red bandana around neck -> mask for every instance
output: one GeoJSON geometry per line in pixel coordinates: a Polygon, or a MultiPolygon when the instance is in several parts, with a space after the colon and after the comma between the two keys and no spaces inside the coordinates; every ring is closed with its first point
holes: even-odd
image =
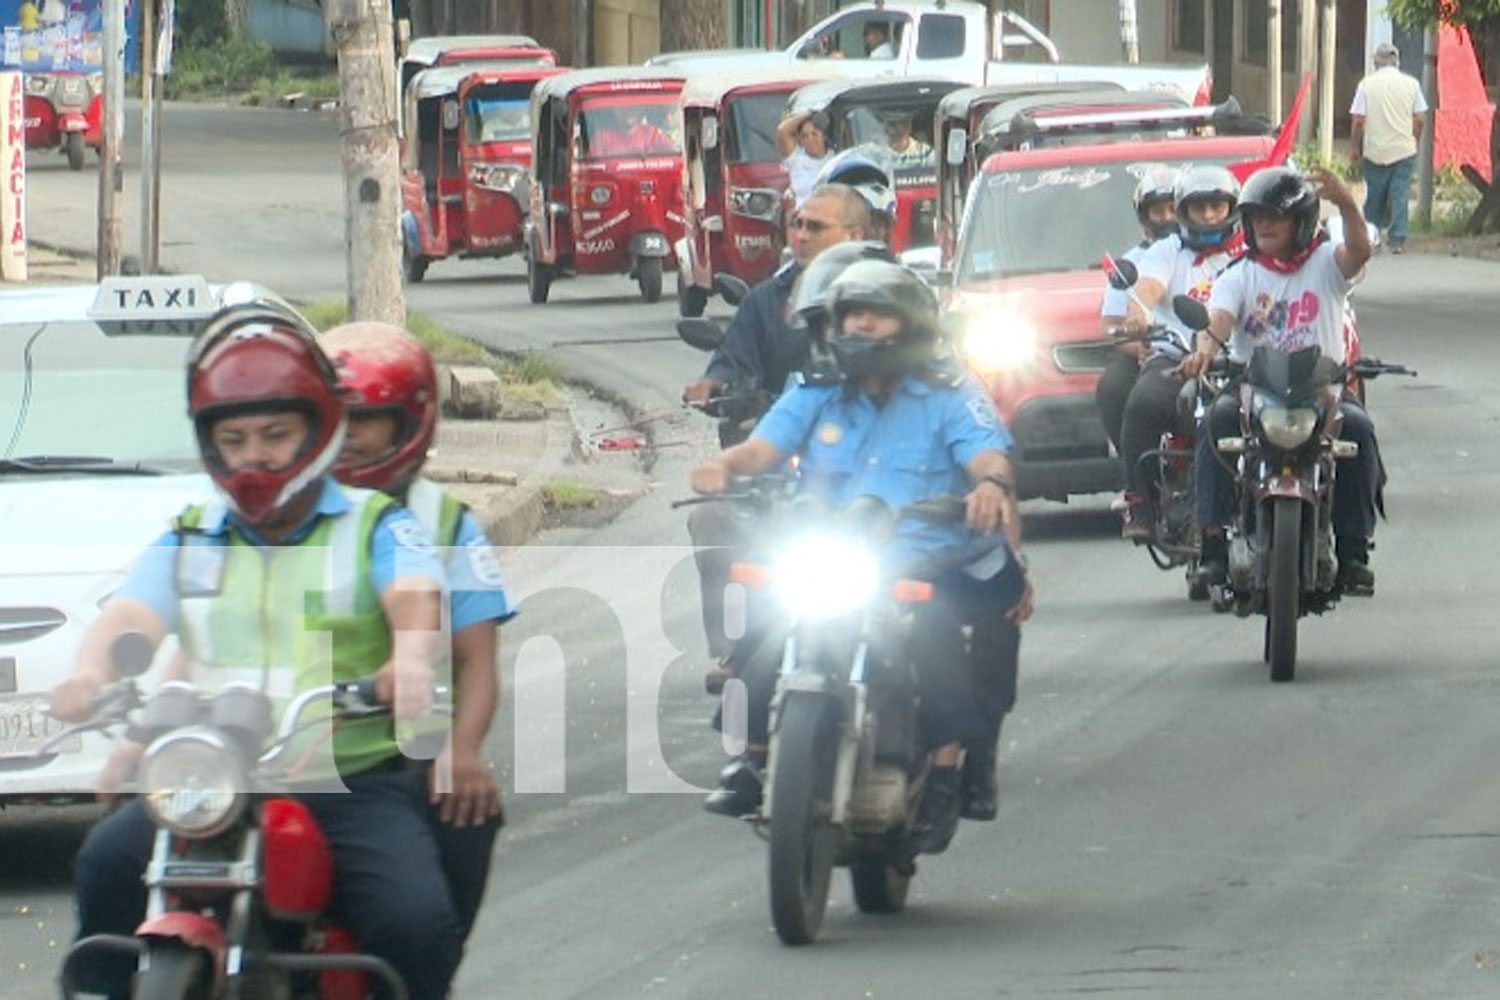
{"type": "Polygon", "coordinates": [[[1275,273],[1285,275],[1294,273],[1299,270],[1328,237],[1327,232],[1319,232],[1315,238],[1305,247],[1286,259],[1277,258],[1254,250],[1249,251],[1250,258],[1256,263],[1275,273]]]}

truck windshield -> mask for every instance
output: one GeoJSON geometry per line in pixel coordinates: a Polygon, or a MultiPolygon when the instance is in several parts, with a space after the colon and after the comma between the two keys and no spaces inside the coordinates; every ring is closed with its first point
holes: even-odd
{"type": "Polygon", "coordinates": [[[1100,268],[1103,254],[1119,255],[1142,238],[1132,205],[1132,196],[1139,177],[1155,161],[1122,161],[985,173],[975,180],[961,230],[957,281],[967,283],[1032,274],[1100,268]]]}

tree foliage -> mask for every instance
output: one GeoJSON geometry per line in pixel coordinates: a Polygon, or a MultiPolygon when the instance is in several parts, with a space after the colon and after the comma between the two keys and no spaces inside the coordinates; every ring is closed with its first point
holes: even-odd
{"type": "Polygon", "coordinates": [[[1468,27],[1477,35],[1494,29],[1500,22],[1500,0],[1387,0],[1387,11],[1392,20],[1410,30],[1419,30],[1442,23],[1460,27],[1468,27]]]}

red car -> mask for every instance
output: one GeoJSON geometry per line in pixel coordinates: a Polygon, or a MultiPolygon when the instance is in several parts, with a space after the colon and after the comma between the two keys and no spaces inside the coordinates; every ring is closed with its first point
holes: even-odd
{"type": "Polygon", "coordinates": [[[1045,147],[992,154],[973,183],[963,218],[947,310],[955,314],[969,364],[987,385],[1015,442],[1012,454],[1021,496],[1066,500],[1070,495],[1119,489],[1123,481],[1119,458],[1113,453],[1095,405],[1095,387],[1115,348],[1100,333],[1099,315],[1105,280],[1101,265],[1103,255],[1121,253],[1141,238],[1131,195],[1142,171],[1153,164],[1219,163],[1227,165],[1267,159],[1274,152],[1272,136],[1233,136],[1045,147]]]}

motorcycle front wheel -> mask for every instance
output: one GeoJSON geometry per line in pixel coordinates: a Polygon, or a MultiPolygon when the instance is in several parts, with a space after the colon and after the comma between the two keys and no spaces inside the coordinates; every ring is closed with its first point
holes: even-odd
{"type": "Polygon", "coordinates": [[[1293,681],[1297,649],[1297,633],[1301,591],[1300,579],[1302,503],[1296,499],[1279,498],[1274,501],[1272,516],[1272,540],[1269,569],[1265,655],[1270,665],[1270,678],[1276,682],[1293,681]]]}
{"type": "Polygon", "coordinates": [[[160,942],[152,945],[148,950],[141,970],[136,976],[131,994],[132,1000],[208,1000],[212,994],[213,979],[207,954],[199,949],[186,946],[176,942],[160,942]]]}
{"type": "Polygon", "coordinates": [[[663,279],[663,262],[661,258],[653,257],[641,258],[638,264],[638,282],[642,301],[648,304],[653,304],[659,301],[662,295],[663,279]]]}
{"type": "Polygon", "coordinates": [[[81,171],[85,164],[85,142],[83,132],[74,132],[68,134],[65,145],[65,151],[70,171],[81,171]]]}
{"type": "Polygon", "coordinates": [[[793,946],[815,941],[825,912],[835,854],[835,835],[831,823],[832,797],[839,733],[835,703],[824,697],[803,695],[790,697],[782,708],[771,797],[769,885],[773,923],[782,942],[793,946]]]}

